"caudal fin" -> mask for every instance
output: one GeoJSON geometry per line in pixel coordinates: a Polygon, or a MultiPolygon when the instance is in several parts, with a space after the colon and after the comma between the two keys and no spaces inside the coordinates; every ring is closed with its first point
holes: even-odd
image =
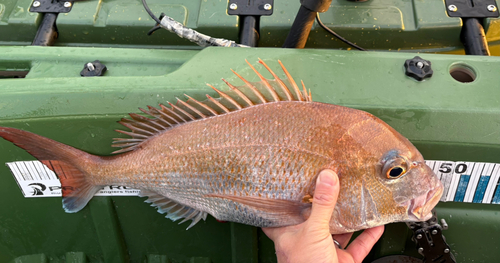
{"type": "Polygon", "coordinates": [[[0,137],[1,137],[13,143],[17,146],[25,150],[50,168],[58,177],[62,185],[63,205],[64,210],[69,213],[75,213],[82,209],[102,186],[92,184],[85,170],[89,163],[97,161],[100,157],[89,154],[69,146],[41,136],[25,131],[12,128],[0,127],[0,137]]]}

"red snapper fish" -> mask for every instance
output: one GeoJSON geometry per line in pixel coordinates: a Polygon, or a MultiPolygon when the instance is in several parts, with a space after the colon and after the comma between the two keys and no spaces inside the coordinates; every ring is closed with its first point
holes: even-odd
{"type": "Polygon", "coordinates": [[[221,96],[217,99],[207,95],[208,100],[200,102],[186,95],[189,99],[157,108],[148,106],[148,110],[141,109],[145,116],[132,113],[130,118],[119,121],[131,131],[117,131],[131,137],[114,139],[113,146],[123,148],[115,152],[120,154],[112,156],[96,156],[41,136],[25,131],[12,128],[0,127],[0,136],[24,149],[43,163],[52,162],[52,168],[62,183],[63,207],[66,212],[73,213],[82,210],[97,191],[108,185],[121,185],[141,190],[141,196],[147,196],[150,203],[172,220],[192,221],[188,229],[210,214],[218,220],[236,222],[261,227],[278,227],[303,223],[310,213],[317,174],[324,169],[331,169],[338,174],[341,187],[337,204],[331,218],[329,231],[333,234],[346,233],[398,221],[423,221],[430,218],[432,208],[438,203],[443,191],[442,183],[425,163],[421,154],[407,139],[381,120],[366,112],[336,105],[314,102],[302,83],[302,91],[283,65],[279,62],[287,78],[282,80],[259,58],[260,63],[270,72],[274,80],[266,79],[248,62],[261,81],[253,84],[233,71],[246,84],[238,88],[223,79],[230,88],[225,92],[211,86],[221,96]]]}

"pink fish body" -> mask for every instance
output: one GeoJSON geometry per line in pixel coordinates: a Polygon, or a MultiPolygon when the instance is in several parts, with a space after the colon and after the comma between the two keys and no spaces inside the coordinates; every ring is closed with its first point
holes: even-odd
{"type": "Polygon", "coordinates": [[[216,99],[209,96],[207,101],[201,103],[191,98],[186,102],[179,100],[177,105],[141,110],[152,118],[131,114],[132,119],[123,119],[121,123],[131,129],[129,138],[115,139],[115,146],[122,147],[121,154],[108,157],[94,156],[71,147],[25,131],[0,127],[0,136],[23,148],[44,163],[50,161],[63,186],[63,207],[68,212],[76,212],[82,209],[97,191],[107,185],[120,185],[141,189],[141,195],[148,196],[151,203],[173,220],[192,220],[190,227],[210,214],[219,220],[236,222],[262,227],[275,227],[298,224],[306,220],[310,212],[316,176],[322,169],[333,169],[339,176],[341,188],[338,203],[332,215],[330,233],[345,233],[398,221],[422,221],[430,218],[432,209],[441,197],[443,186],[416,148],[405,138],[381,120],[366,112],[335,105],[313,102],[309,93],[300,90],[284,67],[283,68],[290,84],[286,84],[260,60],[274,77],[274,81],[266,80],[254,69],[262,80],[261,84],[251,84],[242,78],[247,86],[238,88],[228,83],[232,91],[224,92],[215,89],[222,98],[216,99]]]}

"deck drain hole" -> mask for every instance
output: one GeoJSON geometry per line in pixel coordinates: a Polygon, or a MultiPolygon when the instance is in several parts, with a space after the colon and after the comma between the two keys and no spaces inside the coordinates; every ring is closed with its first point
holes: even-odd
{"type": "Polygon", "coordinates": [[[476,78],[476,74],[472,68],[464,64],[455,64],[457,65],[453,65],[450,69],[450,75],[456,80],[463,83],[468,83],[473,82],[476,78]]]}

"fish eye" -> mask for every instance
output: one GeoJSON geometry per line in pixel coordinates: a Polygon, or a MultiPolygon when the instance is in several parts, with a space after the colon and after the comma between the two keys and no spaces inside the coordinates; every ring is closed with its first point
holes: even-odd
{"type": "Polygon", "coordinates": [[[404,167],[399,166],[395,166],[391,168],[387,171],[387,175],[386,173],[388,179],[395,179],[400,177],[406,173],[406,171],[404,167]]]}
{"type": "Polygon", "coordinates": [[[382,161],[382,171],[381,175],[386,178],[389,179],[396,179],[400,178],[406,174],[408,170],[412,167],[412,163],[408,161],[405,157],[398,155],[394,155],[396,156],[390,156],[386,159],[382,161]]]}

